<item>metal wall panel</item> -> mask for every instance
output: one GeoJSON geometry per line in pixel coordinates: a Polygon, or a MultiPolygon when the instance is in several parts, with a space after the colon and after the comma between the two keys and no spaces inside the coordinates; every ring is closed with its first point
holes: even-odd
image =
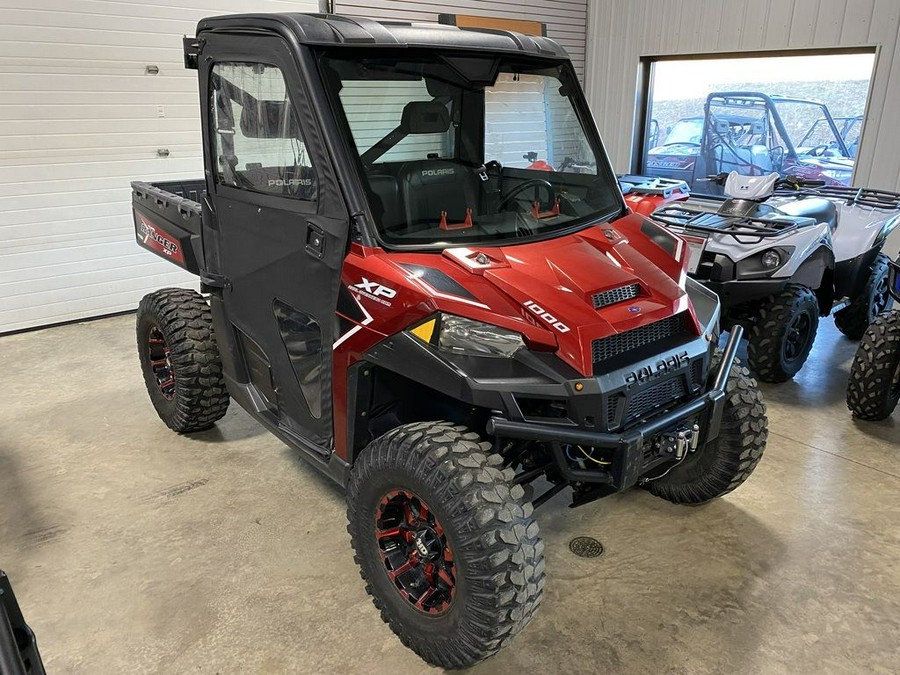
{"type": "Polygon", "coordinates": [[[590,0],[587,74],[584,80],[591,105],[616,170],[629,170],[639,61],[642,56],[658,55],[862,46],[879,46],[879,50],[857,172],[857,183],[900,190],[900,140],[895,120],[900,119],[900,47],[900,3],[895,0],[691,0],[631,0],[628,4],[606,0],[590,0]],[[879,133],[883,120],[886,133],[879,133]]]}
{"type": "Polygon", "coordinates": [[[548,37],[556,40],[567,50],[580,77],[583,77],[586,51],[587,17],[587,0],[333,0],[335,13],[378,19],[389,19],[418,22],[435,22],[440,13],[450,13],[533,20],[547,23],[548,37]]]}
{"type": "MultiPolygon", "coordinates": [[[[591,106],[616,171],[630,170],[639,58],[650,55],[869,46],[879,47],[855,176],[855,184],[900,191],[900,135],[897,122],[900,116],[900,1],[892,0],[632,0],[626,3],[612,0],[589,0],[589,33],[585,83],[591,106]]],[[[900,247],[900,232],[895,232],[886,250],[893,256],[900,247]]]]}
{"type": "Polygon", "coordinates": [[[197,21],[205,16],[246,11],[318,11],[319,0],[144,0],[137,2],[98,0],[1,0],[0,5],[0,149],[0,332],[32,327],[133,309],[143,294],[164,286],[196,286],[196,278],[136,246],[130,209],[130,181],[190,178],[203,175],[196,72],[183,69],[181,37],[193,34],[197,21]],[[158,75],[145,74],[147,65],[159,66],[158,75]],[[168,158],[156,157],[159,147],[169,150],[168,158]]]}

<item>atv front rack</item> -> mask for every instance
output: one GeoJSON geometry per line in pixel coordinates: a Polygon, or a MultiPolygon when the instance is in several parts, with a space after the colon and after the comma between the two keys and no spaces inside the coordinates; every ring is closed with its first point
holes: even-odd
{"type": "Polygon", "coordinates": [[[668,198],[676,193],[689,194],[689,185],[682,180],[660,177],[651,177],[636,175],[618,175],[618,180],[623,194],[636,194],[658,196],[668,198]]]}
{"type": "Polygon", "coordinates": [[[780,236],[797,229],[816,224],[813,218],[798,218],[782,219],[740,216],[724,216],[714,212],[678,205],[668,205],[662,207],[653,213],[651,218],[667,226],[702,232],[729,235],[736,238],[742,236],[763,238],[780,236]]]}
{"type": "Polygon", "coordinates": [[[812,188],[802,188],[798,190],[787,188],[780,188],[775,191],[775,195],[781,197],[795,197],[799,199],[806,197],[822,197],[830,199],[843,201],[849,206],[856,205],[888,210],[900,210],[900,193],[884,190],[845,186],[823,186],[812,188]]]}

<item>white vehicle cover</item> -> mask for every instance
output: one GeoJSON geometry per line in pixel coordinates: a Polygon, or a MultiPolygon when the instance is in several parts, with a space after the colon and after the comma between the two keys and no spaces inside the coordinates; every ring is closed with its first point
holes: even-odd
{"type": "Polygon", "coordinates": [[[742,199],[761,200],[772,195],[775,189],[775,183],[779,178],[779,174],[773,173],[763,176],[745,176],[733,171],[727,177],[724,189],[726,195],[733,198],[742,199]]]}

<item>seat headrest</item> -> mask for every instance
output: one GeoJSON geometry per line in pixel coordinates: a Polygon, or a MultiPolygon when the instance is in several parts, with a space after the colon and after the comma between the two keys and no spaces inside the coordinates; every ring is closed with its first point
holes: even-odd
{"type": "Polygon", "coordinates": [[[445,104],[435,101],[411,101],[404,106],[401,121],[401,129],[407,134],[430,134],[447,132],[451,123],[449,112],[445,104]]]}
{"type": "Polygon", "coordinates": [[[731,135],[731,126],[728,120],[724,119],[715,119],[715,129],[718,134],[723,135],[731,135]]]}
{"type": "Polygon", "coordinates": [[[255,103],[244,106],[241,113],[240,124],[242,134],[248,138],[300,138],[299,129],[288,101],[256,101],[255,103]]]}

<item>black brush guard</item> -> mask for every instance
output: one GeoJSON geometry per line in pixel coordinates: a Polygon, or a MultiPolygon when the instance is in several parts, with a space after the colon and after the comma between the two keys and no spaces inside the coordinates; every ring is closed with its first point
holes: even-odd
{"type": "Polygon", "coordinates": [[[570,483],[584,483],[605,484],[614,490],[623,490],[634,485],[645,471],[644,448],[655,437],[672,429],[679,423],[702,415],[706,420],[701,429],[702,442],[709,442],[718,436],[726,398],[725,390],[743,332],[741,326],[735,326],[730,333],[716,376],[710,389],[697,398],[663,413],[619,434],[598,432],[584,429],[567,429],[554,425],[510,420],[498,417],[491,418],[487,424],[487,432],[494,437],[545,442],[551,445],[556,470],[570,483]],[[614,450],[614,457],[608,471],[591,471],[572,467],[563,449],[564,444],[578,445],[614,450]]]}

